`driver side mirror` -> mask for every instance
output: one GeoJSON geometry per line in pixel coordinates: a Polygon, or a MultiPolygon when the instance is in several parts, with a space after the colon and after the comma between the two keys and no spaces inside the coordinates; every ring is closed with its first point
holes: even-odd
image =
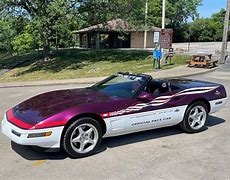
{"type": "Polygon", "coordinates": [[[139,100],[143,102],[150,102],[152,99],[152,95],[151,94],[146,92],[144,92],[140,93],[140,95],[136,98],[139,100]]]}

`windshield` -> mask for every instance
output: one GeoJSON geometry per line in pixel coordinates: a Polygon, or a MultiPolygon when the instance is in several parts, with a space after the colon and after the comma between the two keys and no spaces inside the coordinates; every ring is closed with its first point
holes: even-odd
{"type": "Polygon", "coordinates": [[[101,82],[93,86],[92,88],[98,91],[110,96],[123,97],[131,98],[132,97],[140,90],[147,81],[148,79],[148,77],[134,75],[124,74],[116,74],[101,82]]]}

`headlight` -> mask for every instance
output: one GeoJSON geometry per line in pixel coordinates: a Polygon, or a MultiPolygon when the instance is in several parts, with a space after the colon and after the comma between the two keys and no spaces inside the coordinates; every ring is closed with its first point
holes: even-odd
{"type": "Polygon", "coordinates": [[[31,138],[42,137],[46,137],[51,136],[52,132],[53,131],[48,131],[50,132],[38,133],[34,133],[28,134],[27,138],[31,138]]]}

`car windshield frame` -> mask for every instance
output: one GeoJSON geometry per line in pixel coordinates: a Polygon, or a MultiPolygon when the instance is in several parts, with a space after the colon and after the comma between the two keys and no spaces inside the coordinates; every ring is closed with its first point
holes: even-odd
{"type": "Polygon", "coordinates": [[[101,81],[97,83],[90,87],[92,89],[100,92],[109,96],[113,96],[123,98],[135,98],[143,91],[145,87],[152,78],[151,76],[143,74],[138,74],[120,73],[116,73],[101,81]],[[129,80],[130,80],[131,84],[133,79],[133,84],[132,84],[133,86],[135,82],[136,84],[138,80],[141,80],[141,82],[140,86],[135,89],[136,90],[129,95],[131,96],[123,96],[115,94],[112,94],[105,92],[102,91],[109,86],[115,86],[122,83],[129,83],[128,81],[129,80]],[[106,85],[104,89],[103,86],[110,82],[114,79],[118,78],[119,77],[123,77],[124,79],[127,78],[127,82],[121,82],[109,84],[107,87],[106,85]]]}

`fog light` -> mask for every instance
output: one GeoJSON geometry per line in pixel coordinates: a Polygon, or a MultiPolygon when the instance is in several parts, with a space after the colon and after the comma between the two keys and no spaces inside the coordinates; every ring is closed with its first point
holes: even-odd
{"type": "Polygon", "coordinates": [[[28,135],[28,138],[32,138],[41,137],[47,137],[51,135],[52,133],[50,130],[49,132],[39,133],[33,133],[28,135]]]}

